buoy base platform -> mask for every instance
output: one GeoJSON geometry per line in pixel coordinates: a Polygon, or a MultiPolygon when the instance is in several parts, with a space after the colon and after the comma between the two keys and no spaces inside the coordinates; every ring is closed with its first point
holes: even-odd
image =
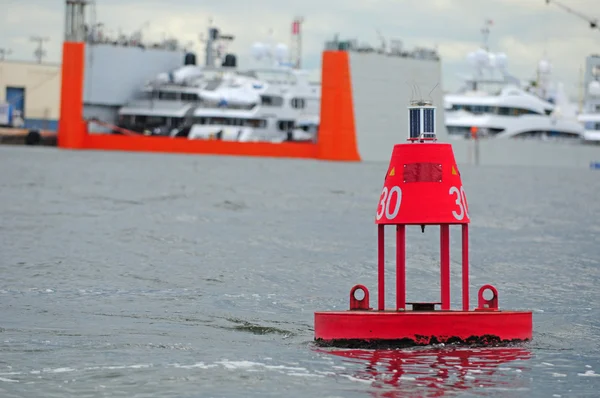
{"type": "Polygon", "coordinates": [[[413,309],[395,310],[374,310],[368,307],[368,291],[363,285],[356,285],[351,292],[349,311],[334,311],[316,312],[314,317],[315,325],[315,341],[317,345],[345,348],[372,348],[401,347],[440,344],[460,344],[480,346],[501,345],[532,340],[532,311],[502,311],[497,309],[497,291],[492,285],[481,287],[478,308],[470,311],[454,310],[436,310],[435,306],[441,303],[405,303],[413,309]],[[483,299],[482,294],[485,289],[493,290],[495,294],[491,300],[483,299]],[[365,297],[358,301],[353,294],[356,289],[365,290],[365,297]]]}

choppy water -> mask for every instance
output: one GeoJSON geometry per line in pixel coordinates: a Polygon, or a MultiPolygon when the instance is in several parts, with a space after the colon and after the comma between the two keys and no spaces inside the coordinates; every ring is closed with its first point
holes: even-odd
{"type": "MultiPolygon", "coordinates": [[[[461,172],[469,197],[471,226],[472,298],[480,285],[491,282],[499,288],[501,308],[534,309],[534,342],[517,347],[486,349],[440,347],[390,351],[322,350],[312,344],[314,310],[347,309],[349,288],[359,282],[376,291],[376,230],[373,219],[386,165],[199,156],[62,151],[52,148],[0,147],[0,397],[228,397],[237,396],[336,397],[475,396],[596,397],[600,388],[600,175],[598,171],[533,168],[462,167],[461,172]]],[[[408,229],[408,299],[438,301],[438,230],[408,229]]],[[[453,230],[453,304],[459,306],[459,234],[453,230]]],[[[388,302],[393,302],[393,239],[390,243],[388,302]]]]}

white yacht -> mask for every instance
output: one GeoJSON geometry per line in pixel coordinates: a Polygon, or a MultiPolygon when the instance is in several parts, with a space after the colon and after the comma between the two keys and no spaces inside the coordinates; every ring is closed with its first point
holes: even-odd
{"type": "Polygon", "coordinates": [[[586,84],[586,89],[584,105],[582,112],[578,115],[578,119],[583,125],[585,129],[583,139],[585,143],[594,144],[600,144],[600,55],[592,55],[587,57],[586,84]]]}
{"type": "Polygon", "coordinates": [[[561,108],[530,93],[515,85],[506,85],[497,92],[492,94],[478,90],[472,90],[445,96],[445,122],[450,137],[469,138],[476,134],[480,138],[486,137],[505,138],[572,138],[578,140],[583,136],[583,127],[574,116],[568,117],[562,114],[561,108]]]}
{"type": "Polygon", "coordinates": [[[267,141],[276,142],[313,140],[319,120],[320,100],[320,86],[310,83],[307,72],[284,67],[265,69],[251,69],[243,72],[225,73],[214,87],[203,87],[198,94],[203,103],[196,106],[187,114],[179,128],[172,131],[174,137],[185,136],[191,139],[215,139],[239,141],[267,141]]]}
{"type": "MultiPolygon", "coordinates": [[[[318,128],[320,104],[320,84],[311,82],[307,71],[292,68],[284,63],[287,53],[287,46],[281,44],[271,46],[256,42],[252,49],[256,59],[266,59],[269,64],[265,67],[241,70],[236,66],[237,60],[233,54],[226,54],[220,67],[215,65],[212,49],[214,42],[207,43],[207,56],[206,65],[201,67],[195,65],[195,57],[186,57],[185,65],[176,70],[161,74],[147,84],[142,91],[141,96],[129,102],[119,110],[119,127],[160,135],[193,139],[214,139],[240,141],[269,141],[273,142],[314,140],[318,128]]],[[[216,40],[221,36],[209,32],[209,36],[216,40]]]]}
{"type": "Polygon", "coordinates": [[[553,84],[550,80],[551,63],[542,59],[538,66],[536,84],[528,87],[507,71],[507,54],[490,52],[485,44],[484,47],[468,55],[467,59],[475,70],[475,75],[464,77],[465,85],[455,93],[445,95],[445,122],[450,138],[471,138],[476,136],[480,138],[516,138],[569,139],[580,141],[583,136],[583,127],[577,119],[575,109],[570,103],[560,84],[553,84]]]}

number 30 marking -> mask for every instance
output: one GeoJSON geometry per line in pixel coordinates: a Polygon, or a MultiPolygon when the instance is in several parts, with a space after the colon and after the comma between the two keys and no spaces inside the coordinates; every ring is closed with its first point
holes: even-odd
{"type": "Polygon", "coordinates": [[[464,188],[461,185],[460,190],[455,186],[452,186],[449,191],[450,195],[456,194],[456,203],[460,210],[460,214],[453,210],[452,213],[455,218],[459,221],[463,219],[465,215],[470,219],[468,209],[468,205],[464,188]]]}
{"type": "Polygon", "coordinates": [[[388,220],[393,220],[398,214],[400,209],[402,197],[402,192],[399,186],[394,186],[388,191],[388,187],[384,187],[381,196],[376,217],[376,220],[380,220],[383,216],[385,211],[385,215],[388,220]],[[390,212],[390,204],[392,196],[395,192],[397,197],[395,206],[392,212],[390,212]]]}

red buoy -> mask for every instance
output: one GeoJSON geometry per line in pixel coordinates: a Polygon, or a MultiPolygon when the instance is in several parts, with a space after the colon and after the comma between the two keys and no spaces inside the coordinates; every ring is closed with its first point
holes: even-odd
{"type": "Polygon", "coordinates": [[[444,343],[490,344],[532,340],[532,311],[505,311],[498,308],[498,292],[493,285],[483,285],[478,292],[478,306],[472,311],[469,307],[468,238],[469,210],[465,191],[451,144],[437,142],[435,131],[435,107],[428,101],[414,101],[409,108],[409,143],[395,144],[376,212],[376,223],[378,227],[378,304],[376,310],[370,307],[369,292],[364,285],[356,285],[350,291],[350,311],[315,312],[315,341],[323,345],[361,347],[372,345],[424,345],[444,343]],[[406,302],[405,232],[408,225],[419,225],[424,233],[425,225],[440,225],[441,266],[441,302],[406,302]],[[462,229],[462,310],[450,309],[450,225],[460,225],[462,229]],[[396,308],[385,308],[384,229],[386,225],[396,225],[396,308]],[[483,298],[486,290],[493,294],[490,299],[483,298]],[[355,295],[360,291],[365,293],[361,299],[355,295]]]}

